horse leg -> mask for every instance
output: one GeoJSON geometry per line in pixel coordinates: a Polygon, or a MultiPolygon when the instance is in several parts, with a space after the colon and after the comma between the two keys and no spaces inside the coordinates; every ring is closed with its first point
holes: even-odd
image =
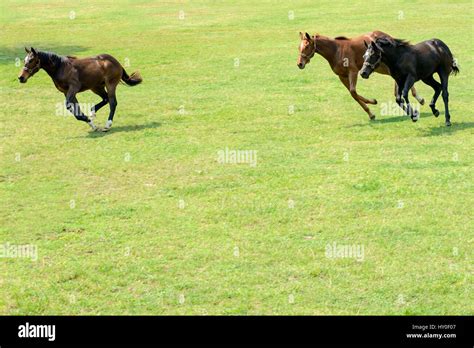
{"type": "Polygon", "coordinates": [[[359,94],[358,96],[355,87],[357,79],[357,73],[356,71],[355,78],[355,84],[353,78],[351,83],[351,77],[341,76],[339,76],[340,80],[349,91],[354,100],[356,100],[361,106],[364,110],[369,116],[370,120],[371,120],[375,119],[375,115],[371,113],[370,109],[367,106],[363,101],[359,99],[359,94]]]}
{"type": "Polygon", "coordinates": [[[358,95],[359,99],[363,102],[367,104],[377,105],[376,104],[378,103],[376,99],[368,99],[362,96],[363,95],[358,95]]]}
{"type": "Polygon", "coordinates": [[[95,105],[91,110],[91,118],[95,118],[95,116],[96,112],[100,110],[100,109],[108,103],[108,98],[107,91],[106,93],[104,86],[93,89],[92,88],[92,92],[98,95],[102,98],[102,101],[95,105]]]}
{"type": "Polygon", "coordinates": [[[438,98],[440,94],[442,89],[441,84],[434,79],[433,76],[431,76],[427,78],[422,80],[424,83],[430,86],[434,89],[435,92],[431,101],[429,105],[431,109],[434,116],[437,117],[439,116],[439,112],[436,108],[435,105],[438,98]]]}
{"type": "MultiPolygon", "coordinates": [[[[415,88],[414,85],[411,89],[412,94],[418,102],[422,105],[424,105],[424,98],[418,96],[415,88]]],[[[394,84],[394,95],[397,99],[397,97],[399,93],[399,88],[396,82],[394,84]]]]}
{"type": "MultiPolygon", "coordinates": [[[[424,98],[423,98],[419,96],[418,95],[415,87],[413,86],[411,89],[412,96],[422,105],[424,105],[425,101],[424,98]]],[[[395,85],[394,92],[396,98],[398,94],[398,86],[396,82],[395,81],[395,85]]]]}
{"type": "Polygon", "coordinates": [[[353,99],[355,99],[362,107],[367,113],[369,115],[369,119],[371,120],[375,119],[375,115],[371,113],[370,109],[369,109],[365,103],[369,102],[370,103],[376,104],[377,100],[369,101],[365,98],[357,94],[356,88],[358,72],[357,73],[357,69],[355,72],[350,72],[349,75],[348,79],[349,83],[349,90],[353,99]]]}
{"type": "Polygon", "coordinates": [[[398,84],[395,80],[394,87],[394,95],[396,99],[396,101],[400,108],[406,113],[406,111],[401,94],[401,92],[398,84]]]}
{"type": "Polygon", "coordinates": [[[446,71],[441,70],[439,73],[442,91],[442,96],[445,107],[445,122],[446,126],[451,126],[449,109],[448,104],[449,101],[448,84],[449,73],[444,72],[446,71]]]}
{"type": "Polygon", "coordinates": [[[105,126],[104,131],[108,131],[111,128],[117,104],[116,93],[116,87],[119,82],[120,81],[116,81],[114,82],[106,82],[107,93],[109,102],[110,110],[109,116],[105,126]]]}
{"type": "Polygon", "coordinates": [[[407,114],[407,110],[405,106],[404,101],[402,97],[402,91],[399,87],[400,85],[404,85],[406,81],[402,80],[397,80],[395,84],[395,94],[396,102],[399,106],[404,112],[406,114],[407,114]]]}
{"type": "Polygon", "coordinates": [[[92,120],[91,120],[81,112],[78,101],[76,97],[76,91],[74,90],[69,90],[66,94],[66,108],[74,115],[77,120],[83,121],[89,124],[89,125],[94,132],[97,128],[94,124],[92,120]]]}
{"type": "Polygon", "coordinates": [[[413,87],[415,86],[411,87],[411,92],[413,97],[422,105],[424,105],[425,101],[421,96],[418,96],[417,92],[415,87],[413,87]]]}
{"type": "Polygon", "coordinates": [[[415,122],[418,120],[419,116],[417,111],[413,109],[409,102],[408,95],[408,93],[415,81],[415,79],[412,75],[408,75],[408,76],[405,81],[404,87],[402,93],[404,101],[405,99],[406,105],[406,109],[407,114],[409,114],[413,122],[415,122]]]}
{"type": "MultiPolygon", "coordinates": [[[[364,103],[367,104],[371,104],[375,105],[378,103],[376,99],[370,99],[366,98],[361,95],[357,94],[358,98],[364,103]]],[[[354,91],[357,83],[358,74],[358,70],[354,73],[349,75],[349,87],[352,79],[353,82],[354,89],[354,91]]]]}

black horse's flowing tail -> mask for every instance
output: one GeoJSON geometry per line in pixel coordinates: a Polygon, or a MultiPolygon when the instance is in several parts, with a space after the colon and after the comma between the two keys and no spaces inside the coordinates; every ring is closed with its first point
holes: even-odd
{"type": "Polygon", "coordinates": [[[456,59],[454,58],[453,57],[452,64],[452,69],[451,74],[456,75],[460,72],[459,66],[456,59]]]}
{"type": "MultiPolygon", "coordinates": [[[[451,51],[447,45],[442,41],[438,39],[434,39],[435,44],[440,48],[443,53],[447,54],[447,59],[450,59],[451,63],[450,66],[446,66],[444,67],[448,69],[451,68],[450,74],[457,75],[460,71],[459,66],[451,51]]],[[[446,61],[445,65],[449,65],[449,61],[446,61]]]]}
{"type": "Polygon", "coordinates": [[[129,76],[125,70],[124,68],[122,74],[122,79],[126,84],[130,86],[134,86],[139,84],[143,81],[141,76],[139,72],[138,71],[134,72],[129,76]]]}

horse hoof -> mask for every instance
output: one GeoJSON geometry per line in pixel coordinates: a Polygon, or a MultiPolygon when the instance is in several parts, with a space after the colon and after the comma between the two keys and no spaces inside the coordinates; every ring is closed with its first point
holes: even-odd
{"type": "Polygon", "coordinates": [[[111,120],[107,120],[106,125],[105,123],[104,131],[108,131],[112,126],[112,122],[111,120]]]}
{"type": "Polygon", "coordinates": [[[378,104],[378,101],[375,99],[373,99],[373,103],[374,105],[378,104]]]}
{"type": "Polygon", "coordinates": [[[425,102],[424,98],[420,98],[422,99],[418,102],[422,105],[426,104],[425,103],[425,102]]]}
{"type": "Polygon", "coordinates": [[[433,115],[436,117],[438,117],[440,113],[438,110],[434,110],[436,111],[433,111],[433,115]]]}
{"type": "Polygon", "coordinates": [[[445,125],[449,127],[450,125],[451,127],[451,122],[450,121],[446,121],[445,124],[445,125]]]}
{"type": "Polygon", "coordinates": [[[107,132],[112,128],[104,128],[100,130],[103,132],[107,132]]]}
{"type": "Polygon", "coordinates": [[[376,116],[373,114],[369,115],[370,122],[371,121],[375,120],[376,116]]]}

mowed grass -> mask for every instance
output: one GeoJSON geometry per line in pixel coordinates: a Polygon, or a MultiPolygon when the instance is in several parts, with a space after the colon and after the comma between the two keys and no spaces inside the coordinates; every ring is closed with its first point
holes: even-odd
{"type": "MultiPolygon", "coordinates": [[[[38,261],[22,258],[0,258],[0,314],[364,314],[474,314],[472,274],[474,184],[473,147],[473,6],[471,1],[373,1],[350,4],[345,1],[223,1],[123,1],[67,3],[5,0],[1,2],[0,86],[1,150],[1,211],[0,244],[32,244],[38,247],[38,261]],[[302,71],[296,68],[298,32],[353,36],[378,29],[415,42],[436,37],[447,43],[458,60],[462,72],[449,80],[452,127],[444,127],[444,112],[436,119],[425,104],[421,109],[421,120],[413,124],[408,117],[382,114],[382,106],[394,101],[392,79],[378,75],[358,83],[359,94],[379,100],[379,105],[371,107],[378,119],[372,123],[319,55],[302,71]],[[86,124],[54,113],[63,99],[44,70],[20,86],[15,58],[24,59],[24,45],[81,57],[107,52],[143,75],[143,84],[133,88],[118,86],[118,107],[113,128],[109,133],[91,133],[86,124]],[[258,165],[218,163],[218,150],[256,150],[258,165]],[[335,244],[364,247],[364,259],[326,257],[326,246],[335,244]]],[[[80,103],[98,103],[96,96],[89,92],[78,95],[80,103]]],[[[429,102],[433,90],[418,82],[419,93],[429,102]]],[[[107,106],[97,114],[102,127],[109,113],[107,106]]],[[[445,111],[440,97],[437,108],[445,111]]]]}

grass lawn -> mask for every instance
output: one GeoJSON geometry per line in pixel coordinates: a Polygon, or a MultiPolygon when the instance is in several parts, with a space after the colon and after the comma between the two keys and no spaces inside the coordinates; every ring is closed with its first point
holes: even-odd
{"type": "MultiPolygon", "coordinates": [[[[0,314],[291,314],[339,315],[346,314],[474,314],[473,257],[474,156],[473,79],[474,49],[472,1],[360,1],[357,5],[344,1],[147,1],[69,2],[1,0],[0,7],[0,245],[32,245],[37,248],[37,260],[21,257],[0,258],[0,314]],[[415,124],[408,117],[382,113],[382,107],[394,102],[392,78],[376,74],[368,80],[359,79],[358,93],[380,102],[370,108],[378,117],[372,123],[319,55],[302,71],[296,67],[300,30],[331,36],[354,36],[378,29],[415,42],[437,37],[448,45],[459,62],[461,73],[450,78],[451,128],[445,127],[442,98],[438,99],[439,118],[433,117],[427,104],[421,108],[421,119],[415,124]],[[145,81],[137,87],[118,86],[118,106],[111,132],[93,134],[86,124],[56,113],[64,98],[43,70],[23,85],[16,80],[24,60],[24,46],[82,57],[104,53],[112,54],[131,72],[139,69],[145,81]],[[255,163],[221,163],[220,154],[244,149],[254,157],[255,163]],[[359,258],[328,254],[333,247],[355,246],[361,253],[359,258]]],[[[415,86],[428,103],[433,93],[431,88],[419,82],[415,86]]],[[[89,91],[78,95],[80,103],[95,103],[100,100],[89,91]]],[[[98,124],[105,125],[109,106],[98,112],[98,124]]]]}

